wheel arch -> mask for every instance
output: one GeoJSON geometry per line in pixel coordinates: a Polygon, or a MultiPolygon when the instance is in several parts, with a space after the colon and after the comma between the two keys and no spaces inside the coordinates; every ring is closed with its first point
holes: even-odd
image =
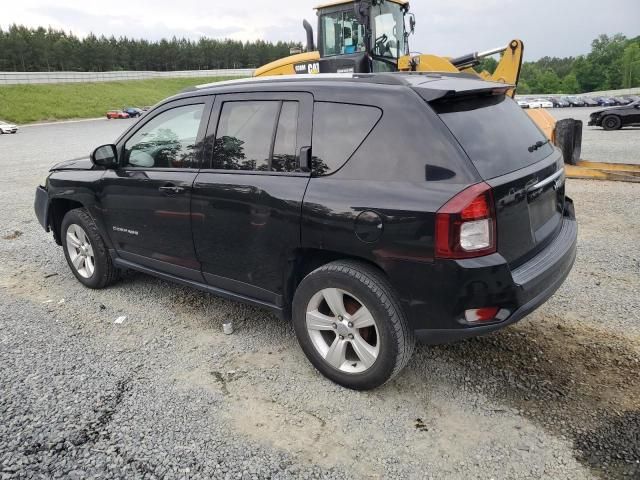
{"type": "Polygon", "coordinates": [[[55,198],[51,200],[49,207],[49,214],[48,223],[53,233],[55,241],[58,245],[62,245],[61,230],[62,221],[67,212],[79,208],[85,208],[85,206],[80,202],[76,200],[67,198],[55,198]]]}
{"type": "Polygon", "coordinates": [[[290,311],[294,295],[297,288],[300,283],[309,273],[318,268],[329,263],[340,260],[357,262],[373,268],[387,278],[388,276],[382,267],[369,259],[336,251],[314,248],[299,248],[294,251],[285,270],[284,289],[284,303],[286,312],[286,316],[290,316],[290,311]]]}

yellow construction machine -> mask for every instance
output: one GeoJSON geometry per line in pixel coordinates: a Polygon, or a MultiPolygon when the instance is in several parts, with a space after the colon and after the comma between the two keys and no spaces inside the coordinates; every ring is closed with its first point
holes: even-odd
{"type": "MultiPolygon", "coordinates": [[[[405,72],[462,73],[476,75],[487,80],[513,85],[508,94],[513,98],[518,83],[522,62],[524,46],[522,41],[515,39],[502,47],[452,58],[426,54],[410,53],[409,38],[414,31],[416,23],[414,14],[409,13],[409,0],[335,0],[316,7],[318,19],[318,38],[316,44],[312,26],[304,19],[303,26],[306,31],[306,51],[277,60],[257,69],[255,76],[336,73],[405,72]],[[494,73],[474,70],[484,58],[500,54],[500,59],[494,73]]],[[[582,132],[582,122],[571,119],[557,121],[544,109],[535,109],[526,111],[536,124],[543,130],[550,140],[562,150],[566,163],[576,166],[580,163],[582,132]]],[[[594,174],[587,172],[581,175],[588,178],[602,178],[602,173],[594,174]]]]}

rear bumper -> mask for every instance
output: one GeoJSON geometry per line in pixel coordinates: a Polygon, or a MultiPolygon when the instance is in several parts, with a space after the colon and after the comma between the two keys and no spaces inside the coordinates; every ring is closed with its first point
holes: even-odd
{"type": "Polygon", "coordinates": [[[435,294],[420,301],[413,301],[405,305],[418,338],[427,343],[438,344],[490,333],[517,322],[540,306],[553,295],[566,279],[575,261],[577,240],[577,224],[571,200],[567,198],[567,207],[560,232],[548,246],[532,259],[512,270],[502,256],[495,254],[482,258],[457,261],[438,267],[440,288],[435,288],[435,294]],[[501,319],[490,324],[470,325],[463,316],[466,309],[496,306],[502,309],[501,319]]]}
{"type": "Polygon", "coordinates": [[[40,224],[44,229],[45,231],[49,232],[48,213],[49,215],[49,196],[47,190],[40,186],[36,188],[36,193],[34,203],[34,208],[36,216],[40,224]]]}

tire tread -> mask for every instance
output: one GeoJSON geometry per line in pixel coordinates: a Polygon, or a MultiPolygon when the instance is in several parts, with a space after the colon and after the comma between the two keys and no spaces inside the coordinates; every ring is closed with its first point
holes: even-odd
{"type": "Polygon", "coordinates": [[[91,238],[97,259],[99,255],[103,259],[104,271],[98,281],[94,286],[88,285],[88,287],[96,289],[102,289],[116,282],[119,277],[119,271],[114,265],[108,250],[105,244],[94,220],[86,208],[78,208],[68,211],[65,217],[70,214],[75,214],[81,221],[82,227],[86,229],[88,234],[91,238]]]}
{"type": "Polygon", "coordinates": [[[413,354],[415,346],[415,335],[413,329],[409,325],[401,306],[393,293],[393,289],[386,278],[374,268],[363,262],[348,260],[338,260],[322,266],[313,271],[310,275],[322,271],[342,274],[353,278],[365,286],[376,296],[387,313],[392,327],[396,333],[397,342],[396,347],[398,354],[395,358],[396,361],[391,375],[383,382],[386,383],[397,375],[409,362],[413,354]]]}

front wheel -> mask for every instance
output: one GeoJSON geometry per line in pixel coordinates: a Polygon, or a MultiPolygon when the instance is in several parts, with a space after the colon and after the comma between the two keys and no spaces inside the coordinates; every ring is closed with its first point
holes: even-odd
{"type": "Polygon", "coordinates": [[[94,221],[86,209],[75,209],[68,212],[63,219],[61,227],[61,237],[66,259],[68,264],[76,278],[85,286],[94,289],[104,288],[117,280],[118,272],[113,264],[107,248],[100,234],[94,221]]]}
{"type": "Polygon", "coordinates": [[[293,324],[300,345],[309,360],[325,377],[345,387],[357,390],[368,390],[382,385],[398,374],[411,358],[415,343],[414,333],[409,325],[393,290],[381,273],[366,264],[349,261],[336,261],[318,268],[305,277],[297,288],[293,303],[293,324]]]}
{"type": "Polygon", "coordinates": [[[604,117],[602,121],[602,127],[606,130],[610,131],[611,130],[617,130],[621,128],[622,127],[622,123],[620,117],[613,115],[609,115],[605,117],[604,117]]]}

